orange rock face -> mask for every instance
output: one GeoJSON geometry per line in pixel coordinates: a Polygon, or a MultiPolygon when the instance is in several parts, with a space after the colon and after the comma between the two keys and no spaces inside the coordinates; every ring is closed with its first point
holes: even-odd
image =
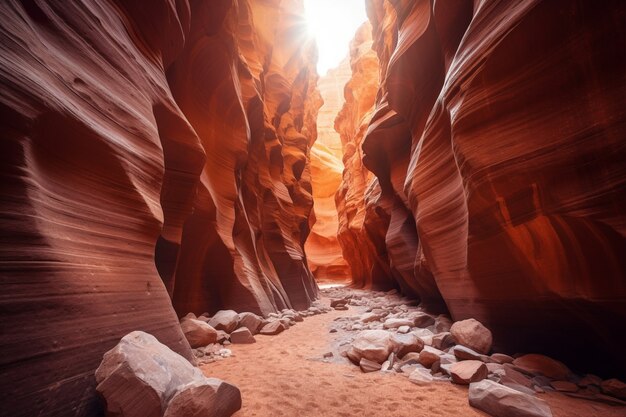
{"type": "Polygon", "coordinates": [[[342,146],[340,137],[334,127],[334,119],[344,103],[343,88],[351,76],[350,63],[346,58],[337,68],[329,70],[327,74],[321,77],[317,83],[323,103],[319,110],[317,121],[317,139],[311,150],[311,173],[314,204],[315,223],[307,240],[305,246],[308,264],[318,282],[350,282],[350,270],[343,256],[341,247],[337,238],[338,230],[338,215],[335,203],[335,195],[341,182],[343,169],[342,159],[342,146]]]}
{"type": "Polygon", "coordinates": [[[3,314],[0,323],[2,411],[11,415],[97,415],[94,372],[103,354],[128,332],[141,329],[190,359],[191,352],[178,324],[168,290],[179,313],[211,311],[224,307],[265,313],[283,307],[307,308],[317,289],[305,260],[303,245],[308,234],[312,201],[308,154],[315,135],[316,109],[307,98],[315,92],[314,52],[303,26],[301,2],[197,1],[152,1],[149,8],[139,2],[63,1],[27,2],[9,0],[0,4],[0,60],[1,168],[0,308],[3,314]]]}
{"type": "MultiPolygon", "coordinates": [[[[575,3],[564,1],[453,1],[449,2],[369,0],[367,6],[374,33],[374,48],[382,65],[375,109],[362,144],[364,165],[378,177],[379,203],[389,223],[369,235],[367,255],[362,261],[352,250],[343,225],[342,246],[353,271],[363,270],[361,282],[367,281],[374,260],[387,263],[391,276],[415,293],[432,309],[448,308],[454,319],[476,318],[494,332],[494,349],[512,352],[532,349],[555,355],[567,362],[605,371],[626,373],[626,361],[621,353],[625,335],[615,331],[626,319],[625,197],[624,140],[626,119],[623,2],[575,3]],[[605,357],[601,363],[590,358],[605,357]]],[[[345,186],[338,198],[352,203],[345,186]]],[[[350,176],[362,172],[345,161],[350,176]]],[[[351,210],[342,208],[340,219],[350,219],[351,210]]]]}

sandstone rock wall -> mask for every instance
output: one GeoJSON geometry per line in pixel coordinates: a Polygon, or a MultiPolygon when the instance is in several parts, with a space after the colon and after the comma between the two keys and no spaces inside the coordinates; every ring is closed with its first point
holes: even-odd
{"type": "Polygon", "coordinates": [[[179,328],[168,290],[179,313],[211,311],[225,306],[264,313],[283,307],[305,308],[317,292],[304,258],[303,245],[308,233],[312,203],[308,154],[314,138],[316,109],[307,98],[315,92],[314,54],[304,33],[301,1],[194,0],[137,2],[113,1],[7,1],[0,3],[0,112],[2,123],[0,186],[1,203],[0,286],[0,404],[8,415],[97,415],[99,407],[94,391],[94,372],[103,354],[131,330],[146,331],[189,359],[191,352],[179,328]]]}
{"type": "MultiPolygon", "coordinates": [[[[381,64],[376,106],[362,145],[364,165],[376,175],[388,222],[368,241],[391,269],[389,275],[404,283],[433,309],[448,308],[455,320],[475,317],[493,330],[496,349],[512,352],[532,349],[554,355],[569,363],[609,374],[626,373],[626,362],[620,351],[625,341],[623,332],[615,331],[626,318],[626,259],[624,255],[626,224],[625,116],[625,8],[623,2],[520,1],[516,2],[490,0],[418,1],[367,0],[368,14],[373,27],[374,48],[381,64]]],[[[361,260],[343,236],[344,253],[354,271],[371,269],[371,255],[361,260]]]]}

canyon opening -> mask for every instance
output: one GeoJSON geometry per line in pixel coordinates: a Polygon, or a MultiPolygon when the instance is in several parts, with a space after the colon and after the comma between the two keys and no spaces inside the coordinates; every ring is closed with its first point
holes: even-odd
{"type": "Polygon", "coordinates": [[[626,362],[624,358],[626,309],[626,5],[623,1],[542,0],[151,0],[8,0],[0,4],[0,110],[2,125],[0,184],[0,416],[242,417],[401,416],[585,417],[626,415],[626,362]]]}

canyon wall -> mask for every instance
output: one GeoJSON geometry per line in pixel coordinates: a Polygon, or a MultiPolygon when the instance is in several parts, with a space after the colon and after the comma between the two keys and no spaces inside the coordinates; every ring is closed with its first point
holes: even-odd
{"type": "MultiPolygon", "coordinates": [[[[625,6],[623,2],[519,1],[514,2],[490,0],[418,1],[367,0],[368,15],[373,27],[374,48],[380,61],[380,86],[371,120],[361,146],[363,164],[377,177],[377,184],[369,181],[371,194],[379,193],[380,228],[369,232],[368,255],[362,259],[352,245],[357,239],[340,238],[345,256],[354,271],[366,271],[360,282],[372,281],[372,259],[390,270],[386,280],[407,286],[431,309],[448,309],[455,321],[473,316],[493,330],[496,349],[511,353],[530,350],[551,354],[585,370],[626,375],[626,361],[621,353],[626,338],[620,330],[626,320],[626,198],[625,137],[626,123],[625,6]]],[[[364,207],[356,196],[350,199],[347,176],[363,175],[357,161],[352,168],[345,155],[344,185],[338,198],[362,211],[364,207]]],[[[339,217],[346,219],[350,210],[342,208],[339,217]]]]}
{"type": "Polygon", "coordinates": [[[284,307],[305,308],[318,290],[305,263],[303,246],[309,230],[312,202],[308,156],[315,134],[316,108],[308,97],[315,94],[315,53],[303,27],[301,2],[227,0],[151,1],[148,8],[140,2],[104,1],[7,1],[0,3],[0,111],[2,123],[0,186],[1,201],[0,294],[0,397],[3,415],[97,415],[99,410],[93,373],[104,353],[129,331],[144,330],[189,359],[192,353],[180,330],[170,297],[179,313],[211,311],[224,307],[267,313],[284,307]]]}
{"type": "Polygon", "coordinates": [[[341,182],[343,169],[342,159],[342,146],[340,137],[334,126],[335,117],[344,104],[343,92],[344,86],[351,77],[350,61],[345,59],[335,68],[331,69],[324,75],[320,77],[317,84],[323,103],[319,109],[317,121],[317,139],[312,148],[310,160],[315,221],[305,245],[305,250],[309,267],[318,283],[350,283],[350,269],[343,256],[341,247],[337,236],[339,224],[337,209],[335,203],[335,195],[341,182]]]}

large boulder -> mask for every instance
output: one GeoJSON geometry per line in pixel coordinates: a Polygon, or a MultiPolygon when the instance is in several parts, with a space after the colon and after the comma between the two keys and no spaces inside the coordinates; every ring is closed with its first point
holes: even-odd
{"type": "Polygon", "coordinates": [[[478,321],[474,319],[468,319],[456,322],[451,326],[450,331],[457,343],[470,348],[479,353],[488,354],[491,349],[493,340],[491,331],[484,326],[478,321]]]}
{"type": "Polygon", "coordinates": [[[561,380],[567,379],[571,372],[568,367],[559,361],[543,355],[537,354],[527,354],[513,360],[513,365],[527,373],[543,375],[552,379],[561,380]]]}
{"type": "Polygon", "coordinates": [[[260,330],[263,326],[265,322],[263,318],[253,313],[249,312],[243,312],[238,314],[238,328],[245,327],[254,335],[259,333],[260,330]]]}
{"type": "Polygon", "coordinates": [[[473,407],[485,412],[493,417],[552,417],[550,407],[542,400],[514,389],[506,387],[488,379],[481,380],[483,381],[471,383],[469,389],[469,404],[473,407]]]}
{"type": "Polygon", "coordinates": [[[203,382],[195,381],[180,388],[170,401],[163,417],[228,417],[232,415],[240,409],[242,404],[241,394],[238,388],[221,380],[214,378],[205,378],[203,382]]]}
{"type": "Polygon", "coordinates": [[[222,330],[229,333],[236,329],[239,321],[239,315],[235,311],[231,310],[219,310],[207,323],[217,330],[222,330]]]}
{"type": "Polygon", "coordinates": [[[388,357],[391,352],[397,347],[391,333],[383,330],[366,330],[359,333],[353,342],[348,352],[348,357],[356,363],[359,363],[361,358],[367,359],[377,363],[382,364],[388,357]]]}
{"type": "MultiPolygon", "coordinates": [[[[123,337],[114,348],[105,353],[102,361],[95,374],[97,385],[96,389],[106,400],[107,414],[123,417],[161,417],[165,414],[171,417],[184,415],[229,416],[241,407],[241,395],[236,387],[213,378],[207,379],[199,369],[193,366],[187,360],[159,342],[154,336],[140,331],[135,331],[123,337]],[[174,411],[193,400],[187,400],[189,393],[184,393],[192,387],[195,393],[209,393],[213,399],[213,403],[220,403],[220,407],[210,406],[211,401],[204,404],[209,408],[202,408],[200,404],[193,407],[199,411],[195,414],[177,414],[173,411],[167,414],[172,401],[177,396],[182,395],[174,404],[174,411]],[[230,414],[211,414],[215,409],[224,410],[231,410],[230,414]]],[[[203,400],[198,399],[195,403],[201,404],[203,400]]]]}
{"type": "Polygon", "coordinates": [[[205,346],[209,344],[214,343],[218,340],[218,332],[211,326],[205,322],[197,319],[188,318],[181,321],[181,328],[191,347],[194,348],[205,346]]]}

